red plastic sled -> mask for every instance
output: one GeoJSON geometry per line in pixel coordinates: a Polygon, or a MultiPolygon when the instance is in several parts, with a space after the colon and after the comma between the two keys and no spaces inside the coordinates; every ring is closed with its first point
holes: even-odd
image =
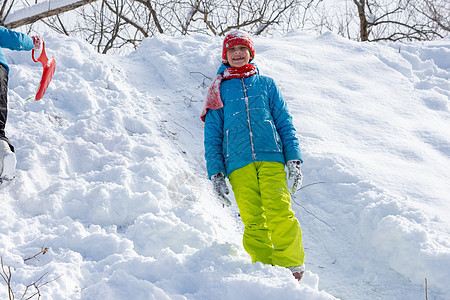
{"type": "Polygon", "coordinates": [[[43,66],[43,73],[39,86],[38,90],[36,94],[35,99],[37,101],[41,99],[45,93],[50,82],[51,81],[54,74],[55,73],[56,63],[55,59],[52,57],[49,59],[46,54],[45,49],[45,42],[43,42],[42,46],[42,50],[40,55],[38,59],[35,59],[34,54],[35,50],[33,48],[32,53],[32,57],[33,61],[37,62],[41,62],[43,66]]]}

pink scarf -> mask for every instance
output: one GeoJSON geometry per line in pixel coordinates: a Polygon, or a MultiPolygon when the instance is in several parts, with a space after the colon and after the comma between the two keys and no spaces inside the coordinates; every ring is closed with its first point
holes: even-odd
{"type": "Polygon", "coordinates": [[[228,68],[222,73],[218,74],[211,84],[207,92],[205,104],[204,108],[200,117],[203,122],[205,122],[205,117],[208,109],[219,109],[223,107],[223,103],[221,99],[220,90],[220,85],[222,81],[235,78],[240,78],[249,77],[253,75],[257,74],[257,69],[255,65],[247,64],[242,67],[237,68],[233,67],[232,68],[228,68]]]}

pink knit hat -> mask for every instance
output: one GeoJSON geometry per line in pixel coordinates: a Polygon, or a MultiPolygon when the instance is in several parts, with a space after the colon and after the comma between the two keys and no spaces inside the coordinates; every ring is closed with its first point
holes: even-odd
{"type": "Polygon", "coordinates": [[[251,57],[250,61],[254,58],[255,54],[255,51],[254,44],[250,36],[250,35],[243,31],[239,30],[234,30],[227,34],[224,39],[223,44],[222,61],[223,63],[227,63],[227,51],[231,48],[238,45],[242,45],[248,48],[250,52],[251,57]]]}

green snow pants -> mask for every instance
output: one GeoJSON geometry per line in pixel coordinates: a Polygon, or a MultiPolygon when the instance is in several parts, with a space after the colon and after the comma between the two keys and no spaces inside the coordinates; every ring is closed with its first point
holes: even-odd
{"type": "Polygon", "coordinates": [[[229,177],[242,220],[245,226],[243,240],[243,246],[254,262],[260,262],[285,267],[298,266],[304,263],[305,255],[302,243],[302,235],[300,226],[291,207],[291,198],[289,193],[284,165],[278,162],[254,162],[231,173],[229,177]]]}

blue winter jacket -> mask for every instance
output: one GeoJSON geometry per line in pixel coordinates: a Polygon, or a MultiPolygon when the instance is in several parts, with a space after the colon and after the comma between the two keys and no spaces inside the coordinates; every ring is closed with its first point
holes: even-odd
{"type": "MultiPolygon", "coordinates": [[[[216,110],[210,109],[207,113],[205,119],[204,135],[205,157],[207,164],[208,177],[221,172],[227,176],[236,170],[256,161],[268,161],[284,163],[290,160],[303,160],[298,140],[295,135],[295,129],[292,122],[292,117],[288,111],[287,106],[276,84],[272,78],[258,74],[249,77],[223,81],[220,86],[221,97],[224,107],[216,110]]],[[[229,66],[223,65],[219,68],[218,74],[223,72],[229,66]]]]}
{"type": "MultiPolygon", "coordinates": [[[[34,46],[32,38],[27,35],[8,29],[0,25],[0,48],[6,48],[13,50],[31,50],[34,46]]],[[[4,65],[9,73],[9,67],[5,57],[0,49],[0,64],[4,65]]]]}

